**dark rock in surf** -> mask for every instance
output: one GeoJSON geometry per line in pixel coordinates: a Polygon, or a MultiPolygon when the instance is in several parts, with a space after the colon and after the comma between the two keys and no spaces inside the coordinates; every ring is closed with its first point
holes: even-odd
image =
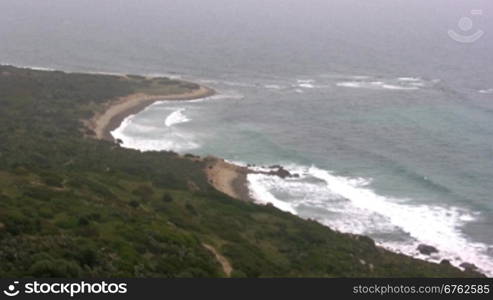
{"type": "Polygon", "coordinates": [[[280,167],[277,171],[273,171],[269,172],[269,174],[278,176],[282,178],[283,179],[287,178],[292,176],[291,173],[282,167],[280,167]]]}
{"type": "Polygon", "coordinates": [[[417,248],[418,251],[422,254],[426,255],[430,255],[434,253],[438,253],[439,251],[435,247],[428,245],[424,244],[420,244],[417,248]]]}
{"type": "Polygon", "coordinates": [[[477,266],[471,263],[465,262],[461,264],[460,263],[460,267],[464,268],[465,271],[476,271],[478,270],[477,266]]]}

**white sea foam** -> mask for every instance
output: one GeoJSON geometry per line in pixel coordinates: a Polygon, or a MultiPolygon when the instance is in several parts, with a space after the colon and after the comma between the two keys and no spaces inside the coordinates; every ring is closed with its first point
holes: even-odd
{"type": "Polygon", "coordinates": [[[222,81],[219,83],[226,85],[236,87],[255,87],[256,85],[252,83],[243,82],[229,81],[222,81]]]}
{"type": "Polygon", "coordinates": [[[180,80],[184,77],[183,76],[175,73],[148,73],[144,75],[143,76],[151,78],[163,78],[163,77],[176,80],[180,80]]]}
{"type": "Polygon", "coordinates": [[[40,67],[32,66],[28,66],[30,67],[25,67],[33,70],[44,71],[55,71],[55,69],[46,67],[40,67]]]}
{"type": "Polygon", "coordinates": [[[427,86],[426,82],[425,82],[419,78],[403,77],[395,79],[391,79],[371,80],[371,78],[356,80],[349,80],[337,82],[336,85],[340,87],[352,88],[356,88],[382,90],[399,90],[404,91],[419,90],[419,89],[427,86]]]}
{"type": "Polygon", "coordinates": [[[23,69],[28,69],[40,71],[55,71],[55,69],[54,68],[46,67],[35,66],[23,65],[16,65],[11,63],[5,62],[0,62],[0,65],[5,66],[9,66],[18,68],[23,69]]]}
{"type": "Polygon", "coordinates": [[[420,87],[424,87],[427,85],[423,82],[409,82],[408,84],[409,86],[420,87]]]}
{"type": "MultiPolygon", "coordinates": [[[[219,100],[230,99],[239,100],[244,99],[244,95],[234,91],[221,91],[216,94],[207,97],[195,99],[187,100],[180,100],[181,103],[195,103],[208,101],[219,100]]],[[[172,100],[162,100],[154,102],[154,103],[146,108],[147,109],[154,109],[154,107],[160,105],[168,103],[171,104],[175,104],[177,100],[170,99],[172,100]]]]}
{"type": "Polygon", "coordinates": [[[421,81],[421,79],[416,77],[399,77],[398,80],[401,81],[410,82],[408,81],[414,82],[421,81]]]}
{"type": "Polygon", "coordinates": [[[234,91],[220,91],[222,92],[209,97],[192,100],[188,100],[180,101],[181,107],[175,108],[170,112],[170,108],[162,104],[170,104],[172,108],[178,102],[171,100],[166,100],[158,101],[147,107],[144,112],[149,110],[164,111],[169,112],[164,121],[164,126],[153,126],[143,120],[135,120],[133,116],[129,116],[122,122],[121,126],[112,132],[113,137],[122,141],[122,146],[128,148],[144,151],[176,151],[181,153],[199,148],[200,144],[198,143],[196,134],[176,125],[192,121],[191,118],[186,114],[187,108],[182,107],[188,103],[192,103],[206,101],[228,99],[241,99],[245,96],[234,91]]]}
{"type": "Polygon", "coordinates": [[[202,84],[218,84],[218,81],[217,80],[209,79],[198,79],[196,80],[195,81],[202,84]]]}
{"type": "Polygon", "coordinates": [[[245,98],[246,97],[242,94],[236,91],[230,91],[232,90],[228,91],[221,91],[218,93],[212,96],[205,98],[202,99],[205,100],[222,100],[227,99],[240,100],[245,98]]]}
{"type": "Polygon", "coordinates": [[[337,86],[342,87],[356,88],[360,88],[363,87],[363,83],[359,82],[351,81],[347,82],[340,82],[336,84],[337,86]]]}
{"type": "Polygon", "coordinates": [[[123,120],[119,127],[112,131],[111,134],[115,139],[118,139],[124,136],[123,133],[123,131],[127,128],[128,128],[135,116],[136,115],[129,115],[123,120]]]}
{"type": "Polygon", "coordinates": [[[327,187],[330,191],[347,199],[356,207],[377,213],[389,219],[391,223],[401,228],[413,237],[426,243],[435,243],[442,238],[444,242],[457,238],[460,234],[455,230],[455,226],[458,225],[458,221],[462,222],[460,216],[469,213],[457,208],[446,209],[438,206],[420,205],[403,205],[402,201],[397,201],[377,194],[369,188],[363,188],[350,179],[340,176],[336,176],[324,170],[315,167],[309,168],[309,173],[315,177],[327,182],[327,187]]]}
{"type": "MultiPolygon", "coordinates": [[[[195,140],[195,136],[191,133],[181,131],[176,128],[171,129],[167,127],[162,128],[144,124],[137,123],[134,116],[128,116],[118,128],[111,132],[113,137],[122,141],[121,146],[127,148],[143,151],[171,151],[184,152],[199,148],[201,146],[195,140]]],[[[179,117],[174,117],[174,121],[178,121],[179,117]]]]}
{"type": "Polygon", "coordinates": [[[120,138],[123,142],[122,146],[126,148],[132,149],[139,150],[143,152],[150,151],[174,151],[182,153],[196,149],[200,147],[200,145],[192,140],[190,136],[173,133],[173,136],[168,136],[161,139],[145,139],[137,138],[129,136],[120,136],[113,134],[114,138],[120,138]]]}
{"type": "Polygon", "coordinates": [[[302,88],[308,88],[312,89],[316,87],[312,84],[307,83],[304,83],[297,85],[302,88]]]}
{"type": "Polygon", "coordinates": [[[296,86],[298,87],[311,89],[315,88],[314,81],[313,79],[299,79],[298,81],[297,79],[297,84],[296,86]]]}
{"type": "Polygon", "coordinates": [[[169,116],[165,119],[165,123],[166,127],[170,127],[177,124],[188,122],[191,120],[184,114],[185,108],[180,108],[168,115],[169,116]]]}
{"type": "Polygon", "coordinates": [[[249,188],[251,195],[258,203],[263,204],[267,204],[269,203],[284,211],[289,212],[296,215],[296,210],[288,203],[285,202],[278,199],[268,190],[264,184],[265,180],[273,179],[273,176],[264,175],[260,174],[249,174],[248,176],[249,188]]]}
{"type": "Polygon", "coordinates": [[[398,90],[415,90],[419,89],[418,87],[414,86],[411,87],[407,86],[403,86],[387,84],[383,84],[382,87],[383,89],[398,90]]]}
{"type": "Polygon", "coordinates": [[[273,89],[278,90],[283,88],[282,86],[275,84],[268,84],[263,86],[267,89],[273,89]]]}
{"type": "Polygon", "coordinates": [[[489,88],[491,89],[483,89],[478,91],[479,93],[484,94],[493,94],[493,88],[489,88]]]}
{"type": "Polygon", "coordinates": [[[248,177],[253,197],[262,203],[271,203],[280,209],[296,213],[303,217],[315,219],[328,226],[341,231],[372,236],[385,248],[438,263],[442,259],[448,259],[457,267],[463,262],[473,263],[489,276],[493,276],[493,263],[487,254],[488,248],[493,246],[475,242],[468,240],[461,230],[464,225],[479,218],[479,214],[457,207],[417,204],[407,199],[396,199],[378,194],[370,188],[371,180],[363,178],[351,178],[334,175],[330,172],[315,167],[289,166],[288,171],[299,174],[301,178],[292,178],[282,179],[276,176],[260,175],[256,174],[248,177]],[[431,245],[440,250],[437,256],[424,256],[416,250],[420,243],[431,245]]]}

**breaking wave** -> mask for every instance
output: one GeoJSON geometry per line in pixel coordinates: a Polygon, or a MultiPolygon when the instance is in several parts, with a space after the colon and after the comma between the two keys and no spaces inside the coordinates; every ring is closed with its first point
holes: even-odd
{"type": "Polygon", "coordinates": [[[411,91],[433,86],[438,81],[434,80],[426,80],[416,77],[400,77],[392,79],[384,79],[380,78],[376,79],[369,77],[363,77],[355,78],[354,76],[347,80],[342,80],[337,82],[336,86],[340,87],[353,88],[371,89],[378,90],[392,90],[411,91]]]}
{"type": "Polygon", "coordinates": [[[489,88],[491,89],[483,89],[478,91],[479,93],[484,94],[493,94],[493,88],[489,88]]]}
{"type": "Polygon", "coordinates": [[[174,151],[181,152],[188,151],[199,148],[200,144],[195,141],[196,139],[194,134],[188,132],[174,126],[191,120],[183,114],[184,108],[180,108],[169,114],[165,120],[165,126],[155,126],[141,123],[132,116],[127,117],[118,128],[111,132],[112,136],[122,142],[121,146],[127,148],[143,151],[174,151]]]}
{"type": "Polygon", "coordinates": [[[493,263],[487,253],[492,246],[468,240],[461,230],[463,226],[479,217],[479,213],[456,207],[434,205],[416,204],[408,199],[398,199],[380,195],[370,188],[372,179],[337,176],[328,171],[316,167],[290,166],[288,171],[300,177],[283,179],[279,177],[260,174],[249,174],[248,179],[252,197],[262,204],[270,203],[282,210],[307,218],[315,219],[321,223],[339,231],[370,236],[380,245],[390,250],[434,262],[439,262],[443,259],[447,259],[457,267],[464,262],[473,263],[489,276],[493,276],[493,263]],[[441,252],[431,256],[422,255],[417,249],[419,244],[426,244],[436,247],[441,252]]]}
{"type": "Polygon", "coordinates": [[[190,119],[183,113],[185,110],[185,108],[180,108],[170,114],[166,119],[165,122],[166,127],[170,127],[177,124],[184,123],[190,121],[190,119]]]}

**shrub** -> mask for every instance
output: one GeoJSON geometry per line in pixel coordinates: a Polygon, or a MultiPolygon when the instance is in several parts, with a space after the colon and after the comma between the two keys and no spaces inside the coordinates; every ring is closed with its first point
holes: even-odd
{"type": "Polygon", "coordinates": [[[165,193],[162,198],[162,201],[167,203],[172,202],[173,202],[174,199],[173,198],[169,193],[165,193]]]}
{"type": "Polygon", "coordinates": [[[52,260],[44,260],[38,261],[33,264],[29,270],[30,274],[35,277],[50,278],[56,277],[57,278],[70,278],[79,277],[81,272],[80,268],[77,264],[72,261],[68,261],[63,259],[56,259],[52,260]]]}
{"type": "Polygon", "coordinates": [[[79,218],[78,222],[79,226],[85,226],[90,224],[88,223],[90,223],[88,219],[84,217],[79,217],[79,218]]]}
{"type": "Polygon", "coordinates": [[[30,187],[24,192],[24,196],[30,197],[30,198],[43,201],[50,201],[57,194],[53,191],[45,187],[30,187]]]}
{"type": "Polygon", "coordinates": [[[154,193],[154,191],[151,186],[145,185],[140,185],[132,191],[132,194],[137,196],[146,201],[150,199],[154,193]]]}
{"type": "Polygon", "coordinates": [[[40,231],[41,227],[39,219],[30,218],[25,216],[19,215],[11,215],[6,218],[5,225],[7,232],[13,235],[24,234],[32,234],[40,231]]]}
{"type": "Polygon", "coordinates": [[[192,204],[188,203],[185,206],[185,207],[190,213],[194,215],[198,215],[198,214],[195,208],[192,204]]]}
{"type": "Polygon", "coordinates": [[[134,208],[136,208],[140,206],[140,203],[137,201],[133,200],[129,202],[129,205],[134,208]]]}
{"type": "Polygon", "coordinates": [[[132,191],[133,194],[139,196],[144,197],[155,194],[154,193],[154,191],[151,186],[146,185],[140,185],[132,191]]]}
{"type": "Polygon", "coordinates": [[[98,254],[96,250],[88,246],[84,246],[77,255],[77,258],[80,265],[83,266],[85,265],[91,267],[97,265],[99,260],[98,258],[98,254]]]}
{"type": "Polygon", "coordinates": [[[60,176],[56,174],[47,172],[43,172],[45,173],[40,174],[40,176],[42,180],[46,185],[54,187],[63,187],[63,178],[60,176]]]}

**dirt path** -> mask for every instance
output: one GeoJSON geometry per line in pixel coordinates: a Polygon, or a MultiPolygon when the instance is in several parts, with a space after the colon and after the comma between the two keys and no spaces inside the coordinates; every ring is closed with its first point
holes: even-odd
{"type": "Polygon", "coordinates": [[[226,277],[230,277],[233,270],[232,266],[231,265],[227,259],[223,256],[212,246],[204,243],[203,246],[207,249],[212,253],[213,253],[216,258],[216,259],[221,265],[225,274],[228,276],[226,277]]]}

